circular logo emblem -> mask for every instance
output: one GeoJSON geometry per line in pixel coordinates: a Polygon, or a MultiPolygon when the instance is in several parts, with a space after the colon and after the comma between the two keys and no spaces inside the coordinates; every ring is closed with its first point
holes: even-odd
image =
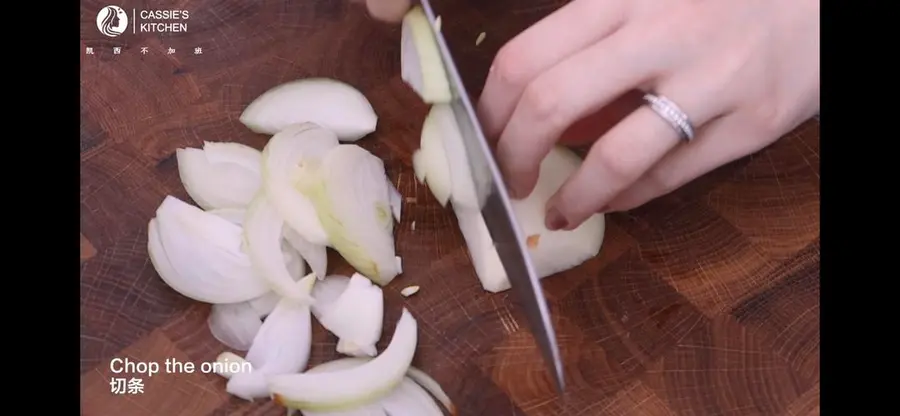
{"type": "Polygon", "coordinates": [[[100,32],[109,37],[116,37],[124,33],[128,25],[128,17],[126,11],[117,6],[110,5],[101,9],[98,13],[96,20],[97,26],[100,32]]]}

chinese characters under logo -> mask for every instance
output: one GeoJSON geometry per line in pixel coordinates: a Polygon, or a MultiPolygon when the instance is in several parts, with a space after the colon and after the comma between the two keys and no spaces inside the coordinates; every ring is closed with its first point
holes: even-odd
{"type": "Polygon", "coordinates": [[[97,14],[96,23],[99,31],[109,37],[116,37],[122,34],[128,26],[128,15],[121,7],[110,5],[101,9],[97,14]]]}

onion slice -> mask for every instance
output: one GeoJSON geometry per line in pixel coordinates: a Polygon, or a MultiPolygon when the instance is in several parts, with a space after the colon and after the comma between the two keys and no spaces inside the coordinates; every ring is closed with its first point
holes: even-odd
{"type": "MultiPolygon", "coordinates": [[[[434,116],[433,108],[423,123],[420,141],[420,148],[417,152],[419,160],[419,166],[417,172],[417,177],[421,176],[431,192],[441,205],[445,207],[450,199],[453,188],[451,170],[443,141],[444,136],[438,117],[434,116]]],[[[414,159],[414,170],[416,168],[414,159]]]]}
{"type": "MultiPolygon", "coordinates": [[[[605,232],[605,219],[603,214],[594,214],[574,230],[549,231],[544,224],[546,204],[568,177],[580,168],[581,160],[573,151],[561,146],[555,146],[542,161],[537,185],[526,199],[510,201],[521,233],[525,240],[534,264],[536,273],[542,278],[570,269],[597,255],[602,245],[605,232]]],[[[510,289],[510,284],[480,210],[453,205],[454,210],[477,275],[484,289],[490,292],[500,292],[510,289]]]]}
{"type": "Polygon", "coordinates": [[[309,294],[296,284],[285,264],[281,249],[282,234],[284,222],[269,202],[268,195],[261,191],[251,203],[244,221],[244,230],[249,257],[255,270],[268,282],[274,292],[281,296],[289,298],[296,301],[307,302],[311,301],[309,294]]]}
{"type": "Polygon", "coordinates": [[[230,348],[241,351],[247,351],[251,345],[262,324],[258,311],[250,306],[249,302],[243,302],[232,304],[217,304],[212,306],[207,322],[212,335],[219,341],[230,348]]]}
{"type": "Polygon", "coordinates": [[[248,204],[261,185],[261,153],[254,148],[238,143],[225,143],[205,142],[203,149],[190,148],[176,149],[176,156],[181,182],[192,199],[201,207],[206,210],[220,208],[243,208],[248,204]]]}
{"type": "Polygon", "coordinates": [[[415,6],[407,12],[403,19],[401,29],[401,78],[427,103],[448,103],[452,99],[446,70],[440,56],[434,31],[438,30],[432,28],[421,6],[415,6]]]}
{"type": "Polygon", "coordinates": [[[297,186],[311,201],[332,245],[357,271],[381,285],[387,285],[398,273],[396,265],[389,186],[387,181],[383,161],[359,146],[343,144],[331,149],[319,163],[307,163],[298,176],[297,186]]]}
{"type": "MultiPolygon", "coordinates": [[[[251,363],[253,370],[249,372],[242,372],[232,375],[226,387],[227,392],[247,400],[268,397],[269,393],[266,381],[267,377],[274,375],[295,373],[302,370],[306,365],[310,356],[312,335],[310,311],[307,305],[283,298],[265,321],[254,339],[245,359],[251,363]]],[[[312,273],[294,284],[302,291],[309,295],[317,279],[312,273]]]]}
{"type": "Polygon", "coordinates": [[[300,166],[309,162],[319,160],[327,151],[339,145],[336,135],[313,123],[304,123],[289,126],[271,138],[263,151],[263,186],[272,205],[284,221],[307,241],[319,245],[329,245],[328,237],[315,212],[315,208],[309,200],[293,186],[300,166]]]}
{"type": "Polygon", "coordinates": [[[288,242],[291,247],[298,252],[307,263],[312,271],[320,280],[325,278],[327,266],[327,253],[326,246],[314,244],[309,242],[293,229],[285,225],[282,230],[284,239],[288,242]]]}
{"type": "Polygon", "coordinates": [[[246,108],[240,117],[241,122],[256,133],[275,134],[293,124],[308,122],[317,124],[333,132],[343,141],[355,141],[376,130],[377,116],[372,106],[363,94],[351,85],[337,80],[324,78],[309,78],[281,84],[263,93],[246,108]]]}
{"type": "Polygon", "coordinates": [[[259,297],[269,291],[269,285],[255,273],[249,258],[241,249],[242,243],[241,228],[215,215],[207,213],[172,196],[167,196],[156,211],[156,217],[148,223],[148,249],[152,263],[163,281],[182,295],[202,302],[213,303],[237,303],[259,297]]]}
{"type": "Polygon", "coordinates": [[[413,359],[417,343],[417,323],[408,310],[404,309],[389,345],[379,356],[364,364],[353,368],[324,373],[277,375],[269,378],[269,388],[275,401],[286,407],[314,411],[332,411],[347,410],[379,399],[391,393],[396,386],[401,383],[413,359]]]}
{"type": "MultiPolygon", "coordinates": [[[[349,410],[334,412],[314,412],[307,410],[303,411],[304,416],[352,416],[375,415],[406,416],[440,416],[444,414],[435,403],[436,398],[448,411],[452,416],[457,414],[455,406],[437,383],[430,376],[414,367],[410,367],[404,379],[390,394],[378,401],[369,403],[349,410]]],[[[327,362],[314,367],[305,373],[309,374],[324,373],[350,369],[361,366],[369,362],[370,358],[351,358],[347,357],[327,362]]]]}
{"type": "Polygon", "coordinates": [[[377,355],[376,344],[382,333],[384,300],[381,288],[363,276],[357,273],[347,280],[341,276],[325,279],[320,286],[331,285],[319,292],[325,299],[316,298],[316,305],[313,309],[313,313],[323,326],[338,337],[337,352],[347,355],[356,356],[373,356],[377,355]],[[341,285],[344,289],[334,298],[334,294],[341,285]]]}
{"type": "Polygon", "coordinates": [[[402,196],[398,189],[394,186],[392,182],[388,181],[389,189],[389,199],[393,217],[396,222],[401,222],[402,208],[402,196]]]}

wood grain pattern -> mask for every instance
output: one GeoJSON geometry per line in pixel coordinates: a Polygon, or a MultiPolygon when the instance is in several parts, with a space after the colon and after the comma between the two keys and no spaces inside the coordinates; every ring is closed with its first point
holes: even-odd
{"type": "MultiPolygon", "coordinates": [[[[190,10],[189,32],[174,34],[126,34],[110,39],[97,32],[94,18],[105,2],[82,0],[82,48],[93,47],[94,55],[83,54],[81,71],[82,251],[81,291],[82,413],[87,416],[130,415],[283,415],[273,403],[250,403],[224,395],[224,380],[209,374],[160,374],[144,380],[144,395],[111,394],[109,359],[121,357],[160,362],[170,357],[198,363],[212,360],[223,349],[205,327],[209,306],[186,300],[164,285],[147,259],[145,226],[165,194],[188,198],[178,179],[175,148],[201,145],[204,140],[242,142],[261,149],[267,138],[250,132],[237,121],[242,110],[256,95],[281,82],[307,76],[335,77],[357,86],[368,96],[380,117],[376,133],[358,143],[385,159],[389,175],[407,199],[397,241],[406,273],[387,288],[386,339],[390,334],[403,304],[419,319],[421,336],[416,363],[440,381],[465,415],[817,415],[819,411],[819,134],[817,121],[808,122],[771,147],[715,171],[680,190],[635,211],[610,215],[602,253],[582,266],[544,280],[567,369],[568,393],[556,396],[521,314],[506,294],[492,295],[481,291],[454,220],[413,177],[411,161],[426,108],[399,78],[399,28],[370,20],[359,8],[334,0],[258,1],[192,0],[152,2],[153,8],[190,10]],[[417,295],[405,300],[398,291],[413,283],[423,287],[417,295]]],[[[494,53],[511,37],[565,2],[548,0],[446,1],[435,3],[471,94],[478,95],[494,53]],[[481,31],[488,33],[483,43],[474,45],[481,31]]],[[[312,363],[334,358],[335,338],[316,326],[312,363]]],[[[148,2],[133,1],[120,7],[150,7],[148,2]]],[[[348,270],[332,256],[331,270],[348,270]]]]}

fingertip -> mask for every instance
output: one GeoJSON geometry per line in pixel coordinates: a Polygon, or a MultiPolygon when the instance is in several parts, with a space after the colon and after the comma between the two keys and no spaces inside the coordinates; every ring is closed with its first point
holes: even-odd
{"type": "Polygon", "coordinates": [[[410,0],[365,0],[369,14],[375,19],[390,23],[400,23],[406,13],[412,5],[410,0]]]}

